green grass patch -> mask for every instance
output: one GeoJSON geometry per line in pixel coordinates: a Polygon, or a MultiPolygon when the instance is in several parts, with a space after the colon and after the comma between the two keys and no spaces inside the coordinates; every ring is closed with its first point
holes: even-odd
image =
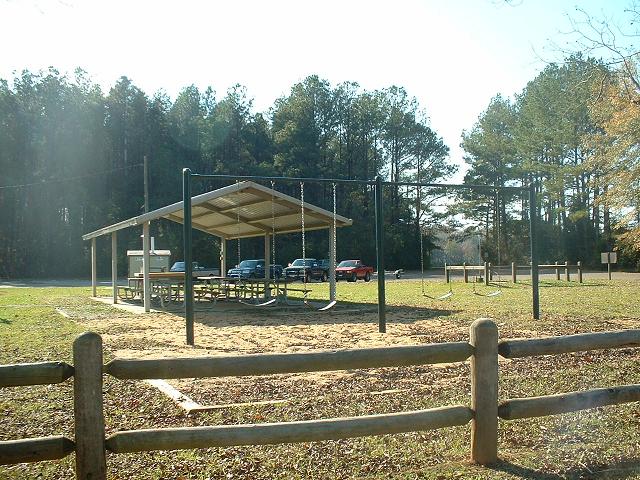
{"type": "MultiPolygon", "coordinates": [[[[434,478],[523,479],[640,478],[640,407],[635,403],[550,417],[500,422],[500,463],[493,470],[469,464],[469,426],[436,431],[305,444],[229,448],[107,456],[111,478],[161,479],[169,478],[324,479],[346,478],[397,479],[434,478]]],[[[147,384],[105,377],[104,392],[107,434],[117,430],[160,427],[273,422],[383,413],[469,403],[469,364],[440,367],[393,368],[353,372],[329,382],[320,382],[298,375],[219,379],[205,385],[195,382],[186,393],[210,404],[285,398],[286,404],[231,408],[189,417],[147,384]],[[394,393],[373,394],[390,390],[394,393]]],[[[592,281],[583,284],[545,281],[541,286],[541,320],[531,321],[531,287],[526,284],[503,284],[500,297],[479,296],[497,289],[474,284],[453,283],[453,297],[442,301],[423,296],[420,281],[387,282],[390,330],[397,319],[395,312],[409,312],[414,319],[443,320],[456,331],[432,337],[438,340],[456,338],[477,317],[491,317],[498,323],[501,337],[554,335],[625,328],[640,328],[640,312],[637,307],[640,283],[592,281]]],[[[73,338],[86,329],[87,320],[102,333],[110,332],[109,317],[132,315],[89,300],[89,288],[0,288],[0,360],[2,364],[50,360],[70,361],[73,338]]],[[[500,365],[500,395],[502,399],[573,391],[640,382],[640,353],[636,348],[504,361],[500,365]]],[[[63,434],[73,438],[72,379],[59,385],[0,389],[0,440],[63,434]]],[[[73,478],[73,458],[60,461],[0,468],[0,478],[73,478]]],[[[340,308],[363,307],[374,309],[377,283],[339,283],[340,308]]],[[[425,293],[434,298],[447,292],[450,286],[428,281],[425,293]]],[[[312,283],[313,299],[328,299],[328,285],[312,283]]],[[[110,359],[110,345],[105,345],[106,360],[110,359]]]]}

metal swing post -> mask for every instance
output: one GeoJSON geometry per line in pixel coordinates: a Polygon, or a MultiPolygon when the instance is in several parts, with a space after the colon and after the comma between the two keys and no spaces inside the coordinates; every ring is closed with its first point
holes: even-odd
{"type": "Polygon", "coordinates": [[[379,333],[386,333],[386,312],[385,289],[385,283],[384,246],[384,234],[383,230],[384,226],[383,207],[383,184],[381,176],[376,176],[375,183],[375,209],[376,231],[376,251],[378,278],[378,307],[379,333]]]}
{"type": "Polygon", "coordinates": [[[537,251],[537,227],[536,223],[537,209],[537,200],[536,196],[535,183],[532,182],[529,188],[529,202],[530,236],[531,271],[532,295],[532,302],[533,318],[536,320],[540,318],[539,294],[539,269],[537,251]]]}
{"type": "Polygon", "coordinates": [[[186,341],[188,345],[194,346],[194,316],[193,293],[193,275],[192,252],[192,232],[191,197],[191,171],[187,168],[183,168],[183,211],[184,215],[183,228],[184,254],[185,269],[184,286],[184,299],[185,311],[186,333],[186,341]]]}

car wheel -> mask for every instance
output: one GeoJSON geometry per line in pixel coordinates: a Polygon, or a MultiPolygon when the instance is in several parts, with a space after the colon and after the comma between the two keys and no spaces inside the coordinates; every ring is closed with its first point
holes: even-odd
{"type": "Polygon", "coordinates": [[[309,273],[307,273],[306,276],[306,283],[310,283],[312,279],[312,275],[309,273]]]}
{"type": "Polygon", "coordinates": [[[371,278],[370,272],[366,272],[364,279],[365,282],[369,282],[371,278]]]}
{"type": "Polygon", "coordinates": [[[323,282],[327,282],[328,278],[328,276],[326,272],[323,272],[322,274],[321,281],[323,282]]]}
{"type": "Polygon", "coordinates": [[[354,272],[348,280],[350,282],[356,282],[357,280],[357,276],[354,272]]]}

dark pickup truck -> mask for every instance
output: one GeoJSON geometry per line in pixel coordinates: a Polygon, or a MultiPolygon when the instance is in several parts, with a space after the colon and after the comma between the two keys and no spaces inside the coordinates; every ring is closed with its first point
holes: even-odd
{"type": "Polygon", "coordinates": [[[313,279],[317,279],[323,282],[328,281],[329,260],[318,260],[311,258],[304,259],[295,259],[290,265],[284,269],[284,274],[287,279],[292,280],[300,280],[304,279],[306,274],[306,281],[308,282],[313,279]]]}
{"type": "MultiPolygon", "coordinates": [[[[228,270],[228,277],[253,278],[265,278],[265,259],[254,259],[252,260],[244,260],[240,262],[240,264],[235,267],[228,270]]],[[[270,278],[278,279],[282,277],[283,269],[281,265],[270,265],[270,278]]]]}

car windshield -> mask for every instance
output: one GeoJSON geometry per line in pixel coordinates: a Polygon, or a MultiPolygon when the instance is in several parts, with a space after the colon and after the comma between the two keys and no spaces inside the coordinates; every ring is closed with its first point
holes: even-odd
{"type": "Polygon", "coordinates": [[[306,263],[306,266],[313,266],[313,265],[315,261],[314,259],[305,259],[307,260],[300,259],[296,259],[292,264],[292,266],[304,266],[306,263]]]}
{"type": "Polygon", "coordinates": [[[346,261],[341,261],[338,266],[339,267],[355,267],[357,266],[357,262],[353,260],[344,260],[346,261]]]}
{"type": "Polygon", "coordinates": [[[170,271],[184,271],[185,269],[185,263],[183,262],[175,262],[171,268],[170,271]]]}
{"type": "Polygon", "coordinates": [[[239,268],[254,268],[258,265],[259,261],[257,260],[244,260],[239,264],[239,268]]]}

